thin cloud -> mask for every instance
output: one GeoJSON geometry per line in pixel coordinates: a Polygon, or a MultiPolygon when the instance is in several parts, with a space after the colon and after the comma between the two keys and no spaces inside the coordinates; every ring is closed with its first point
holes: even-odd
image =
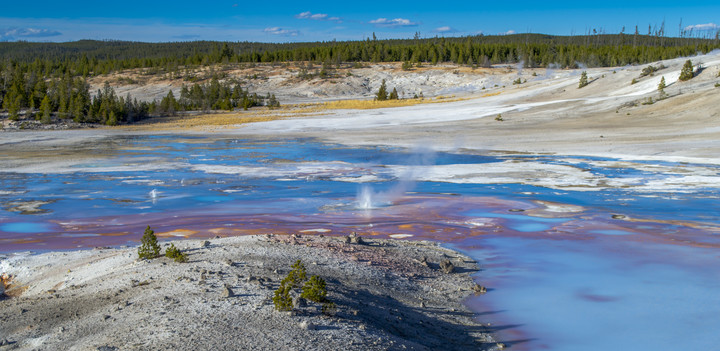
{"type": "Polygon", "coordinates": [[[318,13],[314,14],[310,11],[306,11],[299,14],[295,16],[296,18],[301,19],[305,19],[321,21],[330,21],[341,22],[342,20],[341,18],[333,16],[332,17],[327,14],[318,13]]]}
{"type": "Polygon", "coordinates": [[[407,19],[399,18],[392,19],[382,18],[377,18],[379,19],[372,20],[368,23],[381,27],[406,27],[417,26],[418,24],[407,19]]]}
{"type": "Polygon", "coordinates": [[[23,28],[19,27],[12,28],[0,29],[0,40],[6,41],[9,40],[20,40],[26,38],[39,38],[59,36],[63,34],[58,31],[46,29],[32,28],[27,27],[23,28]]]}
{"type": "Polygon", "coordinates": [[[449,26],[443,26],[435,29],[434,32],[441,33],[454,33],[458,32],[458,30],[449,26]]]}
{"type": "Polygon", "coordinates": [[[264,29],[264,32],[270,34],[274,35],[289,36],[296,36],[300,34],[299,30],[295,30],[283,29],[279,27],[269,27],[264,29]]]}
{"type": "Polygon", "coordinates": [[[714,23],[708,23],[706,24],[702,24],[692,25],[685,27],[686,32],[687,31],[712,31],[720,29],[720,25],[718,25],[714,23]]]}
{"type": "Polygon", "coordinates": [[[516,34],[516,31],[512,30],[509,30],[505,32],[497,33],[500,35],[509,35],[516,34]]]}

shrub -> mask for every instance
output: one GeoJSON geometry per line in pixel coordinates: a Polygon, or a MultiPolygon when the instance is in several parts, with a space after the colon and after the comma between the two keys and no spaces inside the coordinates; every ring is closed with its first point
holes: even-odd
{"type": "Polygon", "coordinates": [[[187,260],[187,254],[186,254],[182,252],[172,244],[166,249],[165,256],[169,258],[174,259],[175,262],[180,262],[180,263],[188,261],[187,260]]]}
{"type": "Polygon", "coordinates": [[[691,60],[687,60],[684,65],[681,71],[681,73],[679,79],[681,81],[686,81],[692,79],[694,76],[693,70],[693,66],[691,60]]]}
{"type": "Polygon", "coordinates": [[[289,294],[292,287],[284,285],[286,283],[282,283],[279,288],[275,291],[273,299],[272,298],[275,308],[279,311],[291,311],[293,307],[292,299],[289,294]]]}
{"type": "Polygon", "coordinates": [[[321,303],[325,302],[327,294],[326,284],[325,280],[316,275],[314,275],[306,282],[302,289],[301,297],[308,300],[316,302],[321,303]]]}
{"type": "Polygon", "coordinates": [[[139,258],[144,259],[152,259],[158,257],[160,252],[160,247],[156,237],[153,230],[148,225],[141,240],[141,245],[138,249],[139,258]]]}
{"type": "Polygon", "coordinates": [[[290,288],[300,288],[305,280],[307,279],[307,276],[305,267],[301,260],[297,260],[291,267],[293,268],[288,274],[282,281],[281,284],[286,284],[290,288]]]}
{"type": "Polygon", "coordinates": [[[585,71],[583,71],[580,78],[578,88],[582,88],[588,85],[589,84],[588,81],[587,72],[585,71]]]}
{"type": "Polygon", "coordinates": [[[638,82],[637,79],[633,78],[631,82],[631,85],[633,85],[637,83],[638,82]]]}
{"type": "Polygon", "coordinates": [[[657,71],[663,68],[665,68],[665,66],[661,65],[659,67],[655,67],[655,66],[650,65],[646,67],[641,71],[640,77],[644,77],[650,75],[652,75],[657,71]]]}
{"type": "Polygon", "coordinates": [[[402,65],[402,70],[407,71],[411,70],[413,66],[411,62],[409,61],[404,61],[402,65]]]}
{"type": "Polygon", "coordinates": [[[337,309],[336,304],[333,302],[328,301],[324,303],[323,303],[321,307],[321,312],[326,315],[330,316],[334,315],[337,309]]]}
{"type": "Polygon", "coordinates": [[[334,303],[327,299],[327,290],[325,280],[316,275],[312,276],[308,281],[305,267],[301,261],[297,260],[292,266],[292,270],[288,274],[281,282],[272,299],[275,307],[278,311],[291,311],[293,308],[293,301],[290,292],[294,289],[302,288],[300,298],[318,303],[322,303],[322,313],[330,315],[333,314],[336,308],[334,303]]]}

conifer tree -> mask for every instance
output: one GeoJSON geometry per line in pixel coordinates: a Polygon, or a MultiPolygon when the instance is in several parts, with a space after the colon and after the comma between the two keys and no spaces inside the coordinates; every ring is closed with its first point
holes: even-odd
{"type": "Polygon", "coordinates": [[[144,259],[150,259],[158,257],[160,252],[160,247],[156,237],[153,230],[148,225],[144,232],[143,236],[141,240],[141,245],[138,249],[139,258],[144,259]]]}
{"type": "Polygon", "coordinates": [[[387,87],[386,86],[386,81],[383,79],[380,87],[376,95],[376,100],[379,101],[384,101],[388,99],[387,87]]]}
{"type": "Polygon", "coordinates": [[[582,88],[588,85],[589,83],[588,84],[587,72],[585,71],[583,71],[580,78],[578,88],[582,88]]]}
{"type": "Polygon", "coordinates": [[[393,88],[393,90],[390,94],[388,98],[390,100],[398,100],[399,98],[398,93],[396,89],[397,88],[393,88]]]}
{"type": "Polygon", "coordinates": [[[43,99],[40,106],[41,116],[41,121],[43,124],[47,124],[51,123],[51,112],[50,101],[47,95],[43,98],[43,99]]]}
{"type": "Polygon", "coordinates": [[[693,70],[693,66],[691,60],[687,60],[684,65],[681,71],[681,73],[679,79],[681,81],[686,81],[692,79],[694,76],[693,70]]]}
{"type": "Polygon", "coordinates": [[[662,97],[663,96],[665,95],[664,87],[665,89],[666,85],[666,84],[664,76],[662,76],[660,82],[658,86],[658,91],[662,97]]]}

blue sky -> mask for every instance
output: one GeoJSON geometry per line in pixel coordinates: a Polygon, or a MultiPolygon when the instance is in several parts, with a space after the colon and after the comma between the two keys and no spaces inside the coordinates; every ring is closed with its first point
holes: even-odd
{"type": "Polygon", "coordinates": [[[608,33],[619,33],[625,26],[625,33],[633,33],[637,25],[641,34],[647,34],[649,25],[659,27],[664,20],[667,36],[677,36],[681,28],[692,28],[694,33],[714,33],[720,29],[720,1],[621,1],[609,0],[598,3],[583,1],[528,1],[496,2],[474,1],[450,2],[417,0],[409,2],[387,1],[336,2],[262,1],[243,2],[238,0],[200,1],[177,0],[173,1],[50,1],[9,1],[0,8],[0,41],[71,41],[83,39],[107,39],[157,42],[199,40],[282,42],[343,40],[361,40],[375,33],[378,38],[410,38],[418,31],[422,37],[534,32],[560,35],[583,34],[594,29],[608,33]]]}

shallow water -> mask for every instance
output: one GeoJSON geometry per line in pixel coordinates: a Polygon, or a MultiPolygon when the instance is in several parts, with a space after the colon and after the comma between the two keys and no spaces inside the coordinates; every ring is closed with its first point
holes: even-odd
{"type": "Polygon", "coordinates": [[[483,321],[490,322],[499,339],[517,350],[710,349],[720,342],[720,294],[720,215],[720,170],[717,166],[618,160],[586,157],[506,155],[417,151],[380,147],[352,148],[306,140],[232,139],[178,136],[114,138],[97,159],[59,165],[57,172],[44,174],[0,172],[0,252],[39,251],[137,243],[148,224],[162,237],[206,237],[266,233],[347,234],[356,230],[359,234],[438,240],[463,251],[480,261],[483,269],[475,278],[490,291],[468,301],[483,321]]]}

